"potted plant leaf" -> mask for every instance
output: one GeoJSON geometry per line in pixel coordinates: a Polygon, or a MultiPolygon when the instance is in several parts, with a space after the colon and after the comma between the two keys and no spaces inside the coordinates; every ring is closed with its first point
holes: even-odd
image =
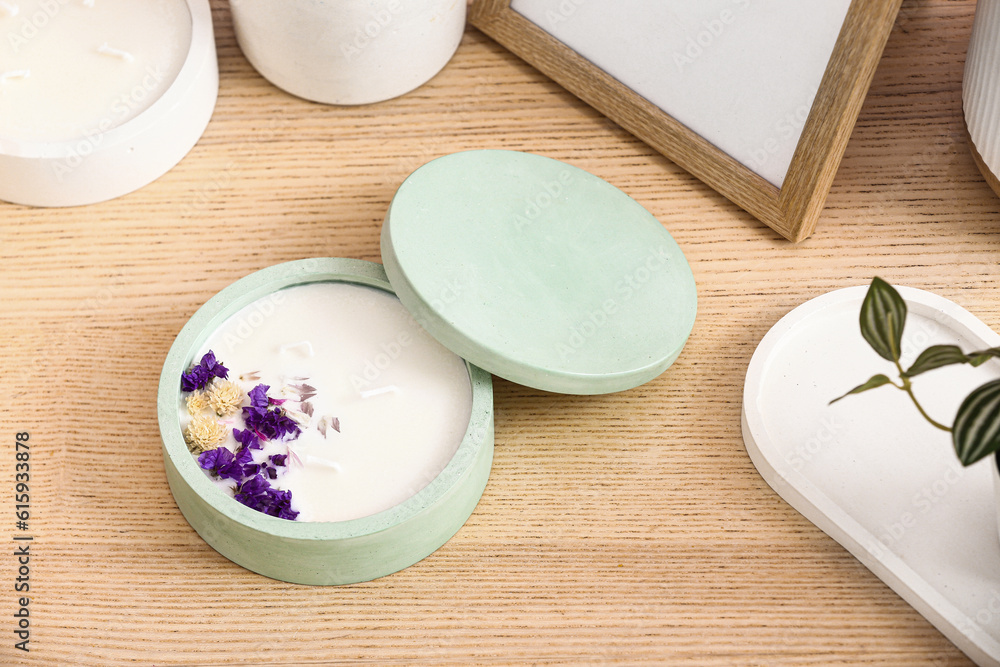
{"type": "Polygon", "coordinates": [[[902,340],[907,314],[907,307],[904,300],[894,288],[882,279],[875,276],[860,307],[860,333],[877,354],[895,365],[898,375],[898,382],[880,372],[831,402],[880,387],[891,386],[906,393],[912,401],[920,415],[936,428],[950,433],[956,455],[963,466],[968,466],[990,455],[994,455],[994,467],[1000,464],[997,454],[1000,449],[1000,379],[989,381],[970,392],[961,403],[950,427],[931,417],[912,391],[914,378],[936,369],[952,365],[967,364],[973,367],[979,366],[994,358],[1000,358],[1000,347],[965,353],[956,345],[932,345],[923,350],[908,368],[903,368],[901,361],[902,340]]]}

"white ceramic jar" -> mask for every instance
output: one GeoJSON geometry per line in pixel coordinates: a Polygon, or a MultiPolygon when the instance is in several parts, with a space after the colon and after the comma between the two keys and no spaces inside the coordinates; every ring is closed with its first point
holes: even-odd
{"type": "Polygon", "coordinates": [[[269,81],[288,92],[308,100],[329,104],[354,105],[383,101],[409,92],[429,80],[445,66],[456,50],[464,32],[466,13],[466,0],[230,0],[237,40],[247,59],[269,81]]]}
{"type": "Polygon", "coordinates": [[[973,156],[989,185],[1000,195],[1000,0],[978,0],[972,35],[969,46],[963,80],[963,108],[973,156]]]}

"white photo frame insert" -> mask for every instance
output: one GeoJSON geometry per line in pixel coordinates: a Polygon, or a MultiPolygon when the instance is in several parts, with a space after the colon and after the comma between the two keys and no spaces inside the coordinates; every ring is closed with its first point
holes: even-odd
{"type": "Polygon", "coordinates": [[[592,3],[579,0],[475,0],[470,13],[471,23],[790,240],[799,241],[812,234],[902,0],[825,0],[821,7],[792,0],[712,0],[696,3],[679,0],[623,0],[619,3],[592,3]]]}

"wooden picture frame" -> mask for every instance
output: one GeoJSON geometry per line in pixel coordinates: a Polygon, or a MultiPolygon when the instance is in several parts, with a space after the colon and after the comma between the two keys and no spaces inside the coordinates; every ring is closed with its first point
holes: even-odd
{"type": "MultiPolygon", "coordinates": [[[[469,22],[640,139],[793,242],[803,240],[813,232],[902,0],[851,0],[780,187],[720,149],[528,19],[511,8],[511,0],[474,0],[470,8],[469,22]]],[[[565,0],[579,5],[578,0],[565,0]]]]}

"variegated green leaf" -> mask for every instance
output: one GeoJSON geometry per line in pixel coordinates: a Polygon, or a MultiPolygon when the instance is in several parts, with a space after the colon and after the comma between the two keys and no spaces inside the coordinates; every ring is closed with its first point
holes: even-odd
{"type": "Polygon", "coordinates": [[[949,365],[967,363],[971,360],[956,345],[934,345],[924,350],[904,374],[908,377],[913,377],[925,372],[949,365]]]}
{"type": "Polygon", "coordinates": [[[992,358],[1000,358],[1000,348],[994,348],[973,352],[968,355],[969,363],[976,368],[992,358]]]}
{"type": "Polygon", "coordinates": [[[962,403],[958,411],[952,431],[953,442],[957,456],[963,465],[969,465],[1000,449],[1000,379],[985,384],[974,390],[962,403]]]}
{"type": "Polygon", "coordinates": [[[856,394],[891,383],[891,379],[882,374],[877,374],[864,383],[854,388],[845,394],[831,401],[830,400],[830,405],[850,395],[856,394]]]}
{"type": "Polygon", "coordinates": [[[862,335],[875,351],[884,358],[891,361],[899,361],[903,330],[907,313],[907,308],[905,302],[895,289],[882,279],[874,277],[861,306],[860,325],[862,335]]]}

